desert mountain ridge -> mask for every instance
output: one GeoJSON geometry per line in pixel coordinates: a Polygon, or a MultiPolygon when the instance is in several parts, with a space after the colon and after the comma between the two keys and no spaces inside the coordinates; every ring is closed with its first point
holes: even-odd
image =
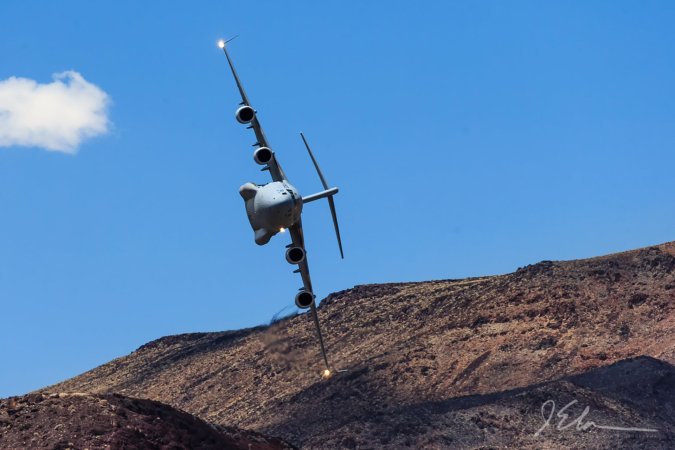
{"type": "Polygon", "coordinates": [[[53,450],[98,449],[114,449],[137,450],[153,449],[250,450],[291,450],[295,448],[279,439],[267,437],[255,432],[209,424],[192,415],[156,401],[126,397],[116,394],[61,393],[36,393],[0,400],[0,449],[21,449],[48,448],[53,450]]]}
{"type": "Polygon", "coordinates": [[[464,279],[363,285],[329,295],[318,307],[334,374],[327,380],[320,378],[320,359],[311,318],[304,314],[283,319],[270,325],[234,331],[184,334],[157,339],[124,356],[64,382],[42,389],[39,393],[87,392],[93,395],[114,395],[153,400],[186,412],[209,424],[238,428],[278,437],[301,448],[675,448],[675,242],[588,259],[568,261],[542,261],[509,274],[464,279]],[[583,415],[583,419],[561,429],[557,415],[547,425],[545,413],[553,408],[556,413],[567,404],[568,424],[583,415]]]}

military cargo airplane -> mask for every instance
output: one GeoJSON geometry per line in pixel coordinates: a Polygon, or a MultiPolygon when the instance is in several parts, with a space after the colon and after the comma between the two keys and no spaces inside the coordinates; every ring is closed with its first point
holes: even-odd
{"type": "Polygon", "coordinates": [[[300,133],[301,137],[325,190],[303,197],[299,192],[288,180],[268,142],[258,119],[256,110],[251,106],[227,49],[227,43],[234,38],[227,41],[221,40],[217,44],[224,52],[242,100],[234,116],[240,124],[249,124],[248,128],[253,129],[257,142],[252,146],[257,147],[253,154],[254,161],[261,166],[263,171],[269,171],[273,182],[260,185],[249,181],[240,187],[239,192],[244,201],[247,215],[254,232],[255,242],[259,245],[267,244],[274,235],[287,229],[290,233],[291,241],[287,248],[285,257],[288,263],[299,266],[294,272],[301,274],[303,286],[294,298],[298,308],[305,309],[309,308],[315,324],[321,352],[326,368],[323,374],[325,378],[331,375],[316,308],[314,292],[310,277],[301,219],[303,205],[319,199],[327,198],[341,256],[344,257],[333,196],[339,192],[337,187],[329,187],[304,135],[300,133]]]}

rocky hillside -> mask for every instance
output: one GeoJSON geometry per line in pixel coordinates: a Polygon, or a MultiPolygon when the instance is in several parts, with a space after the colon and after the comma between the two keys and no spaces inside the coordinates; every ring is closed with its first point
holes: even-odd
{"type": "Polygon", "coordinates": [[[456,280],[366,285],[329,295],[319,308],[335,376],[325,380],[320,377],[320,358],[310,316],[299,315],[268,326],[229,332],[188,334],[157,339],[132,353],[44,391],[112,393],[161,401],[215,424],[241,427],[284,439],[302,448],[376,448],[380,447],[471,448],[515,447],[520,448],[675,448],[675,242],[586,260],[539,262],[506,275],[456,280]],[[568,421],[560,425],[557,414],[536,437],[552,404],[554,400],[557,413],[571,401],[568,421]],[[615,430],[599,426],[648,429],[657,431],[615,430]],[[588,405],[589,412],[572,424],[588,405]]]}
{"type": "Polygon", "coordinates": [[[0,449],[25,449],[46,448],[54,450],[79,449],[121,449],[130,450],[153,449],[194,450],[289,450],[294,448],[278,439],[268,438],[254,432],[210,425],[191,415],[155,401],[127,398],[117,394],[96,395],[81,393],[41,394],[37,393],[0,401],[0,449]]]}

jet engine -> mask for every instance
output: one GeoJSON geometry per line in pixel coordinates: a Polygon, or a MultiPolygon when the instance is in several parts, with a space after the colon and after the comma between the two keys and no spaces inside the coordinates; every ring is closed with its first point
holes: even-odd
{"type": "Polygon", "coordinates": [[[251,106],[245,105],[238,108],[235,114],[235,116],[238,122],[243,124],[250,123],[255,117],[255,110],[251,106]]]}
{"type": "Polygon", "coordinates": [[[288,263],[293,264],[299,264],[305,260],[305,250],[300,247],[292,247],[286,250],[286,259],[288,263]]]}
{"type": "Polygon", "coordinates": [[[302,290],[296,295],[295,300],[296,306],[301,309],[305,309],[309,308],[312,304],[314,300],[314,295],[308,291],[302,290]]]}
{"type": "Polygon", "coordinates": [[[272,159],[273,153],[270,148],[266,147],[260,147],[254,151],[253,157],[255,162],[260,165],[266,165],[272,159]]]}

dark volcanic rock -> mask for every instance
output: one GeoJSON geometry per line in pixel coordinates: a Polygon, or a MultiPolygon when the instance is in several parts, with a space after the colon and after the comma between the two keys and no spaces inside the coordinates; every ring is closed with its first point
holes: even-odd
{"type": "Polygon", "coordinates": [[[131,398],[115,394],[94,395],[81,393],[62,394],[31,394],[21,397],[14,397],[0,401],[0,449],[13,449],[45,448],[54,449],[153,449],[218,450],[223,449],[260,450],[289,449],[294,448],[277,439],[265,437],[255,432],[212,426],[191,415],[155,401],[131,398]]]}
{"type": "Polygon", "coordinates": [[[301,315],[278,321],[272,325],[234,332],[190,334],[159,339],[130,354],[48,389],[62,391],[114,392],[162,401],[216,424],[237,426],[281,437],[304,448],[377,448],[381,447],[472,448],[675,448],[673,410],[673,369],[675,361],[675,244],[668,244],[585,260],[540,262],[506,275],[454,280],[360,286],[330,295],[319,308],[331,362],[340,371],[327,381],[320,378],[320,359],[310,316],[301,315]],[[589,406],[586,419],[598,424],[659,429],[658,433],[610,430],[599,428],[557,430],[555,424],[534,437],[543,422],[541,407],[550,398],[560,409],[574,399],[570,421],[589,406]]]}

